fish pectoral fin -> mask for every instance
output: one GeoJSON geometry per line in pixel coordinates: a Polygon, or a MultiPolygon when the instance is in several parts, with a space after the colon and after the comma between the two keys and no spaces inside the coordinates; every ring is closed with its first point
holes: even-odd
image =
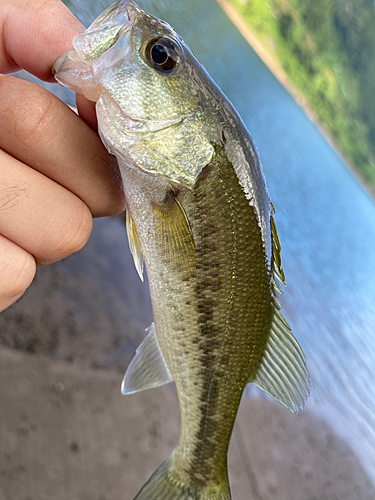
{"type": "Polygon", "coordinates": [[[129,245],[131,253],[132,253],[136,269],[139,275],[141,280],[143,281],[143,271],[144,263],[143,256],[140,243],[139,235],[132,216],[128,208],[126,211],[126,226],[129,245]]]}
{"type": "Polygon", "coordinates": [[[184,270],[190,273],[194,267],[195,251],[195,243],[191,228],[186,214],[183,207],[173,194],[170,195],[168,202],[165,206],[153,205],[155,235],[161,251],[161,255],[165,263],[171,268],[176,268],[179,270],[184,270]]]}
{"type": "Polygon", "coordinates": [[[251,380],[249,380],[293,412],[298,415],[299,410],[303,408],[310,391],[310,384],[309,375],[305,363],[303,351],[294,337],[289,326],[278,309],[276,307],[271,328],[266,346],[257,370],[251,380]]]}
{"type": "Polygon", "coordinates": [[[160,386],[168,383],[172,381],[169,371],[166,365],[158,344],[155,333],[153,322],[148,329],[148,335],[140,345],[126,372],[122,383],[121,390],[122,394],[130,394],[151,388],[160,386]]]}

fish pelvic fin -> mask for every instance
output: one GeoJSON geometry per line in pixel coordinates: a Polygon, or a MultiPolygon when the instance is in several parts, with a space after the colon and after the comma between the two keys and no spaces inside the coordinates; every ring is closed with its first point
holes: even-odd
{"type": "Polygon", "coordinates": [[[290,327],[283,317],[279,309],[275,307],[274,315],[268,340],[257,370],[250,382],[252,382],[298,416],[299,410],[303,408],[310,391],[310,381],[308,372],[305,363],[305,358],[302,350],[298,343],[292,334],[290,327]]]}
{"type": "Polygon", "coordinates": [[[148,334],[138,348],[134,357],[129,365],[124,377],[121,388],[121,392],[125,395],[160,386],[168,383],[172,381],[169,371],[166,365],[162,354],[159,347],[155,332],[153,322],[147,330],[148,334]]]}
{"type": "Polygon", "coordinates": [[[141,280],[144,281],[143,274],[144,263],[139,236],[133,218],[128,208],[126,211],[126,226],[130,250],[133,256],[134,261],[136,269],[139,275],[141,280]]]}
{"type": "Polygon", "coordinates": [[[174,470],[173,463],[173,456],[163,462],[150,478],[133,500],[231,500],[228,479],[219,484],[199,484],[192,479],[190,480],[184,476],[180,475],[174,470]]]}

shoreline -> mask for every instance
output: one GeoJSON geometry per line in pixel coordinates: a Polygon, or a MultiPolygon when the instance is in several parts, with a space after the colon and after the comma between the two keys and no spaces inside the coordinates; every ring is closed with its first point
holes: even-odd
{"type": "Polygon", "coordinates": [[[336,141],[315,112],[310,106],[307,100],[292,82],[280,64],[264,46],[254,31],[246,22],[242,16],[228,0],[216,0],[218,4],[243,37],[274,76],[285,89],[290,94],[297,104],[304,112],[309,119],[317,128],[342,162],[372,201],[375,202],[375,191],[370,188],[363,180],[358,173],[354,166],[344,154],[336,141]]]}

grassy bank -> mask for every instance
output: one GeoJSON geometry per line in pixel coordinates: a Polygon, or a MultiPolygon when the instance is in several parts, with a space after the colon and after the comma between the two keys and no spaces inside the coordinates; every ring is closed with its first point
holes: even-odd
{"type": "Polygon", "coordinates": [[[375,193],[375,13],[373,1],[367,0],[229,0],[259,39],[263,46],[272,57],[278,61],[292,83],[304,97],[321,122],[365,184],[375,193]]]}

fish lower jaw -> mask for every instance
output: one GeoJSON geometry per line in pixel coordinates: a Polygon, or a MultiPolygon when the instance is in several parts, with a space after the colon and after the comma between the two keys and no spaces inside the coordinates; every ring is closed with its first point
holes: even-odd
{"type": "Polygon", "coordinates": [[[75,61],[71,60],[69,53],[66,53],[56,59],[51,69],[51,71],[56,81],[65,87],[77,93],[82,94],[90,101],[95,102],[99,100],[101,94],[101,90],[100,86],[94,83],[93,80],[91,68],[84,64],[80,64],[75,61]]]}

